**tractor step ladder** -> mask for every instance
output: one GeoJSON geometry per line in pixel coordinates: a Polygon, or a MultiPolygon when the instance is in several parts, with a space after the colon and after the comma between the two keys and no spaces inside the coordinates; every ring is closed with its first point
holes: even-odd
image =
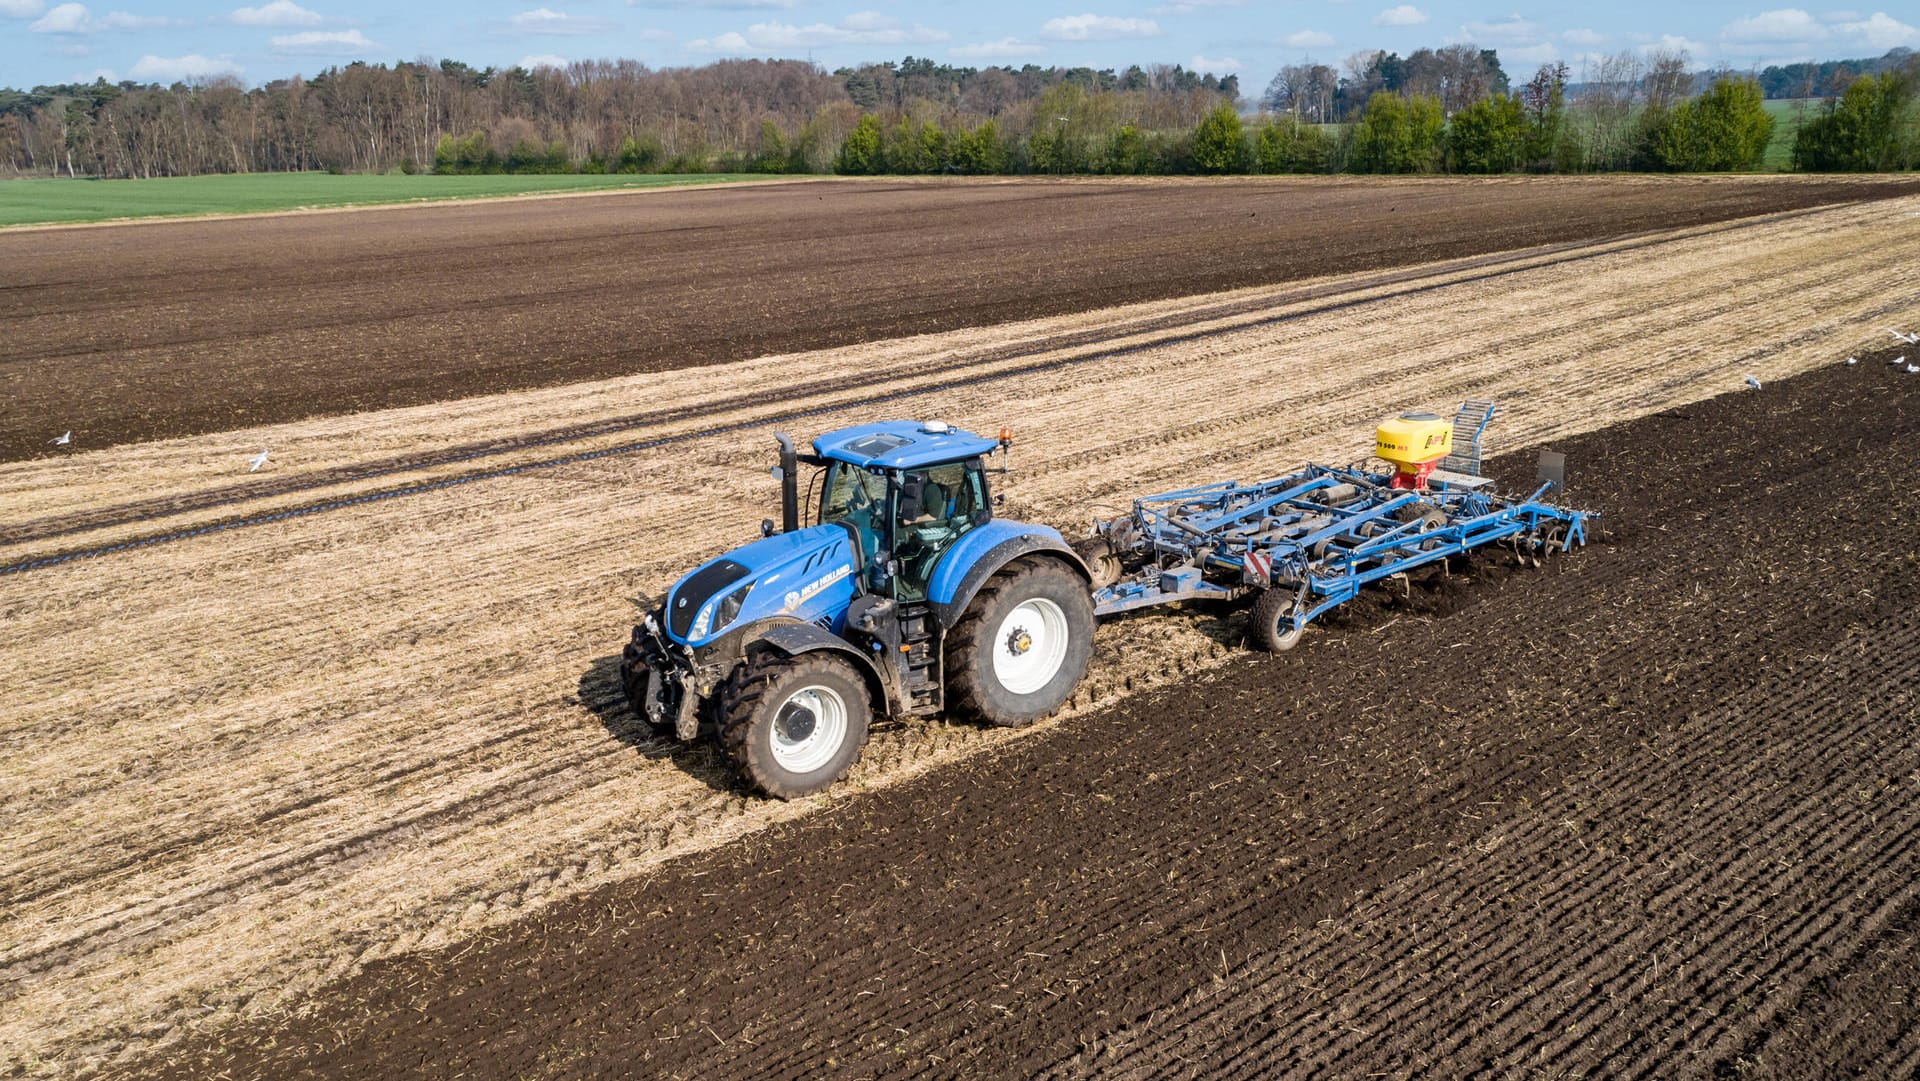
{"type": "Polygon", "coordinates": [[[1451,438],[1452,452],[1441,462],[1441,468],[1454,473],[1477,477],[1482,475],[1481,437],[1490,423],[1495,411],[1495,403],[1469,399],[1464,402],[1454,419],[1451,438]]]}
{"type": "Polygon", "coordinates": [[[907,668],[904,690],[908,698],[907,707],[915,711],[938,711],[942,706],[942,695],[937,673],[939,659],[935,654],[934,620],[930,607],[924,604],[903,604],[900,617],[901,643],[906,656],[907,668]]]}

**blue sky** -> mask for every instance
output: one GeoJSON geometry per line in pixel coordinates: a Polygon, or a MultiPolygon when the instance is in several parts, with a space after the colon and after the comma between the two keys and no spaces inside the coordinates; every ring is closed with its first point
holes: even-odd
{"type": "Polygon", "coordinates": [[[162,82],[231,73],[250,85],[347,62],[452,57],[480,66],[533,65],[603,57],[629,57],[656,67],[694,65],[724,56],[809,58],[827,67],[913,55],[973,66],[1026,63],[1122,67],[1129,63],[1174,62],[1217,74],[1238,73],[1248,94],[1256,93],[1281,65],[1309,57],[1333,64],[1364,47],[1399,51],[1466,40],[1499,50],[1508,73],[1524,78],[1541,62],[1564,58],[1578,75],[1583,56],[1659,46],[1686,48],[1699,66],[1724,62],[1738,69],[1797,60],[1877,55],[1894,46],[1920,47],[1920,12],[1910,8],[1839,10],[1637,0],[1573,5],[1373,0],[1113,0],[1060,4],[989,0],[962,5],[896,0],[524,0],[509,2],[325,0],[0,0],[0,87],[125,78],[162,82]]]}

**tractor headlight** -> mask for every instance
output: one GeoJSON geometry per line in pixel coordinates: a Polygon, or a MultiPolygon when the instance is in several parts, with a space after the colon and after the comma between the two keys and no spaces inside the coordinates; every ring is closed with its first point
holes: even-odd
{"type": "Polygon", "coordinates": [[[751,581],[734,590],[716,603],[703,607],[690,628],[689,640],[697,640],[703,638],[712,630],[716,631],[724,628],[736,619],[752,586],[751,581]]]}
{"type": "Polygon", "coordinates": [[[752,583],[748,583],[733,591],[720,601],[716,610],[716,628],[723,628],[729,625],[737,618],[752,587],[752,583]]]}

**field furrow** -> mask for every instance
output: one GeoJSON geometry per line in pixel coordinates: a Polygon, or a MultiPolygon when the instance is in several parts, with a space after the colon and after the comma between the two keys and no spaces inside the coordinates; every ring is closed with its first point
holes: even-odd
{"type": "MultiPolygon", "coordinates": [[[[742,798],[709,748],[669,746],[645,730],[619,702],[613,663],[635,613],[630,598],[750,535],[776,495],[763,470],[773,420],[803,436],[885,412],[1016,431],[1007,511],[1080,531],[1095,506],[1171,484],[1272,472],[1306,458],[1345,461],[1364,455],[1373,422],[1409,406],[1443,410],[1467,395],[1500,400],[1499,447],[1556,440],[1735,389],[1748,372],[1769,383],[1885,340],[1879,323],[1920,319],[1907,279],[1920,228],[1912,199],[1820,210],[1410,273],[1363,275],[462,401],[136,445],[0,467],[0,560],[9,563],[409,483],[465,478],[431,490],[0,576],[0,614],[15,645],[0,657],[13,708],[0,723],[0,834],[0,1059],[106,1062],[194,1025],[278,1011],[373,960],[453,943],[553,903],[1027,736],[932,723],[888,727],[843,792],[789,806],[742,798]],[[266,445],[283,477],[243,483],[236,464],[266,445]]],[[[1177,614],[1125,619],[1103,629],[1078,713],[1192,674],[1235,654],[1243,629],[1233,619],[1177,614]]],[[[1097,953],[1098,922],[1062,932],[1064,950],[1097,953]]],[[[824,1049],[794,1048],[781,1065],[820,1068],[824,1049]]],[[[850,980],[872,957],[822,962],[850,980]]],[[[1388,986],[1379,1006],[1404,1009],[1406,990],[1388,986]]],[[[1394,809],[1351,805],[1358,823],[1394,809]]],[[[1120,889],[1098,916],[1128,904],[1120,889]]]]}

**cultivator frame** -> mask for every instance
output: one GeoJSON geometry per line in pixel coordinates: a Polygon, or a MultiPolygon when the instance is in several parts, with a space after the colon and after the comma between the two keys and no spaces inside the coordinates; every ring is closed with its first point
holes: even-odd
{"type": "Polygon", "coordinates": [[[1097,523],[1095,531],[1118,564],[1119,579],[1094,591],[1095,612],[1099,617],[1189,599],[1235,600],[1249,593],[1283,590],[1294,595],[1291,606],[1280,611],[1296,633],[1328,610],[1356,596],[1365,586],[1479,548],[1500,544],[1525,561],[1585,544],[1588,513],[1544,501],[1554,484],[1546,481],[1524,499],[1495,494],[1487,477],[1437,471],[1426,489],[1408,490],[1391,487],[1392,473],[1309,464],[1296,472],[1249,484],[1227,481],[1134,499],[1131,514],[1097,523]]]}

